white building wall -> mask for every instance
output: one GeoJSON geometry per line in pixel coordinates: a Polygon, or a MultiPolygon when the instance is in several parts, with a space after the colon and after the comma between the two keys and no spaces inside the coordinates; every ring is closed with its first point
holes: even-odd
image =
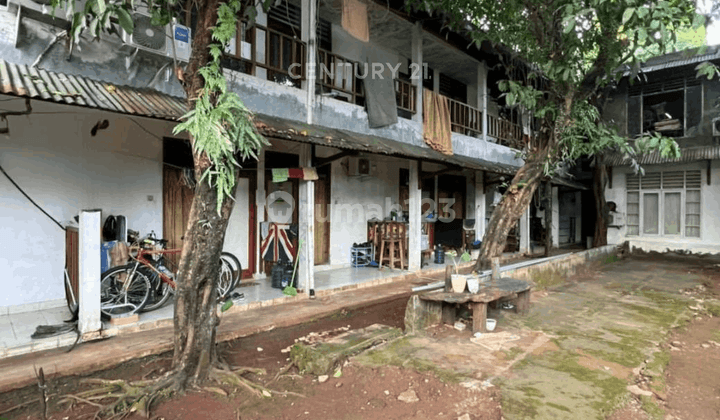
{"type": "MultiPolygon", "coordinates": [[[[110,214],[126,216],[129,228],[145,233],[152,231],[162,235],[162,136],[170,133],[168,129],[158,130],[165,123],[146,120],[139,122],[149,131],[158,133],[158,137],[151,136],[123,115],[88,111],[75,107],[41,103],[33,101],[33,116],[9,117],[9,135],[3,136],[0,148],[0,164],[14,180],[37,204],[64,225],[83,209],[101,209],[103,218],[110,214]],[[90,131],[99,119],[110,119],[110,127],[91,138],[90,131]]],[[[0,180],[0,264],[3,289],[0,306],[12,311],[31,310],[41,307],[62,305],[64,298],[63,271],[65,263],[65,232],[30,203],[3,175],[0,180]]]]}
{"type": "Polygon", "coordinates": [[[707,162],[701,162],[663,167],[658,165],[644,167],[646,172],[652,172],[664,170],[680,171],[685,170],[700,170],[702,183],[701,192],[701,219],[700,238],[661,236],[627,236],[625,224],[627,220],[626,174],[632,173],[632,169],[624,167],[614,167],[612,173],[612,188],[607,188],[605,194],[606,201],[612,201],[616,203],[618,213],[614,215],[617,221],[619,216],[622,227],[608,227],[608,244],[618,244],[628,240],[631,246],[638,247],[648,251],[664,252],[668,250],[682,249],[697,253],[720,253],[720,230],[718,223],[720,216],[720,208],[718,204],[720,200],[720,160],[713,160],[711,165],[710,186],[707,182],[707,162]]]}
{"type": "Polygon", "coordinates": [[[407,168],[407,163],[400,159],[372,155],[370,159],[372,171],[370,176],[348,176],[346,168],[348,158],[341,159],[332,163],[332,167],[330,223],[330,266],[350,266],[351,259],[350,255],[352,244],[365,242],[367,238],[367,220],[375,217],[382,219],[390,215],[390,206],[395,205],[399,208],[399,171],[400,167],[407,168]]]}

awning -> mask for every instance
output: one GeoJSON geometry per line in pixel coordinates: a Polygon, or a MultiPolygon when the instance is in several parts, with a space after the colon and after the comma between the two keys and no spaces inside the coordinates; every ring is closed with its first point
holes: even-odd
{"type": "MultiPolygon", "coordinates": [[[[636,159],[640,165],[679,164],[700,161],[720,159],[720,146],[712,145],[714,146],[706,146],[686,148],[680,149],[681,157],[676,159],[662,157],[659,151],[655,151],[651,153],[639,156],[636,159]]],[[[605,156],[603,163],[609,166],[626,166],[631,164],[632,160],[629,156],[619,153],[612,153],[605,156]]]]}

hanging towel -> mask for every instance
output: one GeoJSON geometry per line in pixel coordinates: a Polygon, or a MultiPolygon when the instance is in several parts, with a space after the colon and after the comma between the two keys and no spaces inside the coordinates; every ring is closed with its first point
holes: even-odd
{"type": "Polygon", "coordinates": [[[303,180],[317,180],[319,179],[316,168],[310,167],[305,167],[307,168],[303,168],[303,180]]]}
{"type": "Polygon", "coordinates": [[[273,175],[272,182],[275,183],[279,183],[287,181],[289,177],[289,170],[286,168],[273,168],[272,171],[272,177],[273,175]]]}
{"type": "Polygon", "coordinates": [[[289,169],[288,170],[288,174],[289,178],[296,179],[302,179],[303,177],[303,172],[302,168],[291,168],[289,169]]]}
{"type": "Polygon", "coordinates": [[[452,144],[452,140],[450,115],[448,103],[445,97],[425,88],[423,100],[423,134],[424,140],[431,148],[444,154],[453,155],[452,144]]]}
{"type": "Polygon", "coordinates": [[[366,102],[366,109],[368,116],[368,124],[370,128],[379,128],[394,124],[398,121],[396,100],[395,81],[394,83],[392,72],[387,65],[387,57],[376,48],[367,45],[364,49],[364,61],[367,65],[365,74],[363,80],[366,102]],[[373,67],[373,63],[381,63],[383,71],[376,74],[372,71],[373,67]]]}
{"type": "Polygon", "coordinates": [[[349,34],[361,41],[365,42],[369,42],[369,26],[367,5],[359,0],[343,0],[342,5],[342,17],[341,22],[342,28],[346,30],[349,34]]]}

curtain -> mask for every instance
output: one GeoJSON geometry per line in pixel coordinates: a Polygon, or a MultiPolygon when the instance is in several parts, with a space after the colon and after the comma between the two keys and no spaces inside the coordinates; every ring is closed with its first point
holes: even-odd
{"type": "Polygon", "coordinates": [[[677,235],[681,233],[681,193],[677,192],[672,193],[664,193],[664,234],[671,235],[677,235]]]}
{"type": "Polygon", "coordinates": [[[424,89],[423,106],[423,133],[424,141],[432,148],[444,154],[453,155],[450,113],[448,103],[445,97],[427,89],[424,89]]]}
{"type": "Polygon", "coordinates": [[[369,42],[369,27],[367,5],[359,0],[343,0],[342,5],[342,15],[341,22],[342,28],[346,30],[349,34],[361,41],[365,42],[369,42]]]}
{"type": "Polygon", "coordinates": [[[643,195],[643,233],[648,234],[658,234],[659,223],[659,219],[658,215],[659,211],[659,197],[657,193],[647,193],[643,195]]]}

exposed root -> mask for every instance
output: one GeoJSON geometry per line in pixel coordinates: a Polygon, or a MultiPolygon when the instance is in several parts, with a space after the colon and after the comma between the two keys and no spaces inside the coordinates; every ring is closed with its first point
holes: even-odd
{"type": "Polygon", "coordinates": [[[275,376],[268,384],[269,385],[275,382],[284,374],[291,369],[294,365],[293,363],[289,363],[280,370],[275,376]]]}
{"type": "Polygon", "coordinates": [[[98,408],[94,418],[107,417],[111,419],[121,419],[131,413],[135,412],[144,417],[149,417],[151,404],[158,396],[167,396],[177,388],[173,377],[167,377],[157,381],[145,381],[129,382],[122,380],[89,379],[82,382],[99,386],[76,394],[67,394],[59,403],[67,402],[71,404],[77,401],[94,406],[98,408]],[[109,403],[102,403],[109,400],[109,403]]]}

